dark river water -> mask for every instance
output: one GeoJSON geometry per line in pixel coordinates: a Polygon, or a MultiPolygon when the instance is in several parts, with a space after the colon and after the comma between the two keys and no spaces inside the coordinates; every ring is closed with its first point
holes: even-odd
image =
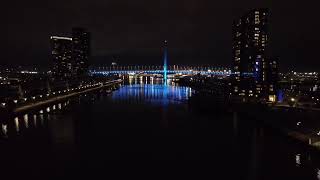
{"type": "Polygon", "coordinates": [[[245,114],[229,111],[218,112],[214,109],[210,110],[210,104],[198,102],[194,105],[189,101],[196,96],[190,88],[177,86],[170,83],[165,86],[155,80],[146,82],[140,79],[130,79],[130,83],[127,83],[112,93],[91,94],[59,103],[54,106],[5,121],[1,121],[0,158],[0,177],[7,177],[13,179],[29,179],[35,177],[43,179],[54,179],[64,177],[76,178],[85,177],[96,179],[102,174],[102,179],[125,176],[132,178],[146,176],[151,179],[162,176],[166,178],[178,177],[193,175],[199,180],[202,175],[214,179],[253,179],[258,180],[283,179],[320,180],[320,161],[318,153],[295,141],[249,118],[245,114]]]}

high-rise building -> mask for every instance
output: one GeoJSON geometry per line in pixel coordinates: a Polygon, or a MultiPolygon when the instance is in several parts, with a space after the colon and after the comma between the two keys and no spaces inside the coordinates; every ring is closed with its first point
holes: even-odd
{"type": "Polygon", "coordinates": [[[278,90],[279,90],[278,84],[279,78],[279,63],[278,58],[271,58],[269,62],[269,64],[267,84],[269,86],[268,93],[270,102],[271,101],[277,101],[277,95],[279,94],[278,90]]]}
{"type": "Polygon", "coordinates": [[[244,14],[241,18],[234,22],[233,29],[233,67],[234,75],[233,90],[233,94],[239,96],[260,98],[268,100],[270,92],[271,85],[268,79],[268,74],[270,71],[270,59],[267,58],[266,54],[266,50],[268,42],[268,9],[255,9],[244,14]]]}
{"type": "Polygon", "coordinates": [[[53,60],[53,65],[52,72],[54,76],[59,77],[70,77],[72,74],[72,38],[66,37],[51,36],[50,40],[51,46],[51,53],[53,60]]]}
{"type": "Polygon", "coordinates": [[[73,28],[72,31],[72,37],[73,41],[72,42],[73,50],[72,55],[73,53],[74,71],[74,75],[79,76],[85,75],[88,71],[89,65],[89,60],[91,52],[90,51],[90,34],[85,29],[81,28],[73,28]]]}

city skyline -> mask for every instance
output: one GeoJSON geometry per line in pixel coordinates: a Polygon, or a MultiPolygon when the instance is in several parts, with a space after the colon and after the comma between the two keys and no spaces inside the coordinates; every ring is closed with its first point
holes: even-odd
{"type": "Polygon", "coordinates": [[[196,64],[207,64],[221,66],[230,66],[232,59],[232,32],[232,22],[252,7],[266,7],[270,9],[270,22],[271,26],[270,35],[272,39],[270,43],[270,55],[280,58],[280,70],[285,71],[289,70],[304,71],[319,71],[319,62],[314,60],[317,56],[315,49],[318,39],[308,35],[316,33],[320,26],[314,18],[315,7],[311,4],[299,6],[296,2],[258,3],[248,1],[239,3],[230,1],[217,5],[213,2],[204,1],[196,1],[174,2],[164,1],[155,4],[139,1],[132,3],[125,1],[116,2],[110,1],[103,3],[94,2],[89,4],[80,1],[79,3],[59,2],[47,5],[32,1],[17,7],[8,6],[14,13],[8,20],[8,31],[6,35],[11,38],[4,47],[6,52],[1,65],[35,65],[46,66],[50,61],[50,45],[47,38],[53,34],[64,36],[71,36],[64,33],[73,27],[78,26],[87,28],[92,34],[92,48],[93,62],[109,64],[115,58],[119,64],[161,64],[161,45],[164,39],[168,39],[170,43],[170,59],[173,64],[196,64]],[[15,23],[19,17],[23,17],[24,23],[15,23]],[[297,13],[304,6],[307,12],[297,13]],[[64,4],[63,8],[54,4],[64,4]],[[37,13],[42,13],[41,17],[36,16],[37,13]],[[87,12],[81,15],[81,11],[87,12]]]}
{"type": "Polygon", "coordinates": [[[8,6],[7,31],[4,35],[6,41],[0,44],[4,52],[0,64],[0,137],[1,169],[6,179],[44,179],[96,177],[110,176],[113,171],[119,176],[118,170],[133,177],[131,170],[142,176],[148,168],[160,171],[152,174],[163,174],[172,165],[181,178],[180,168],[191,167],[192,172],[216,179],[221,176],[225,179],[263,180],[270,179],[298,179],[309,180],[320,179],[320,63],[317,59],[320,23],[317,19],[317,8],[311,3],[302,4],[287,0],[280,2],[246,0],[242,1],[228,0],[217,3],[211,0],[164,0],[160,1],[132,0],[85,0],[50,1],[30,0],[8,6]],[[194,167],[203,166],[199,174],[194,167]]]}

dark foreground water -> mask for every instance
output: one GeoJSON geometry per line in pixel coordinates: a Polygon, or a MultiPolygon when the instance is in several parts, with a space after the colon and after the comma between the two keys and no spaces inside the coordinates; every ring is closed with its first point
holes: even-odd
{"type": "Polygon", "coordinates": [[[285,180],[289,179],[314,180],[320,179],[320,161],[318,153],[291,139],[271,130],[239,113],[210,109],[210,104],[203,103],[195,104],[188,103],[188,99],[195,98],[190,88],[169,85],[145,84],[137,82],[130,85],[124,85],[118,90],[109,95],[103,94],[89,95],[70,100],[36,113],[31,113],[6,121],[2,120],[2,125],[0,151],[0,177],[29,179],[33,177],[44,179],[54,179],[62,177],[98,179],[102,179],[126,176],[132,179],[145,176],[152,180],[157,177],[168,178],[194,175],[198,180],[204,176],[214,179],[251,179],[260,180],[281,179],[285,180]]]}

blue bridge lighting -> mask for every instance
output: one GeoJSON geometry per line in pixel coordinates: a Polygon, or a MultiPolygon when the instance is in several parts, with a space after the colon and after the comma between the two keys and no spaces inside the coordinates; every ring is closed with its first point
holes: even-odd
{"type": "Polygon", "coordinates": [[[168,54],[167,44],[167,40],[165,40],[164,55],[163,64],[164,62],[163,67],[163,75],[164,83],[166,86],[167,82],[167,68],[168,54]]]}

